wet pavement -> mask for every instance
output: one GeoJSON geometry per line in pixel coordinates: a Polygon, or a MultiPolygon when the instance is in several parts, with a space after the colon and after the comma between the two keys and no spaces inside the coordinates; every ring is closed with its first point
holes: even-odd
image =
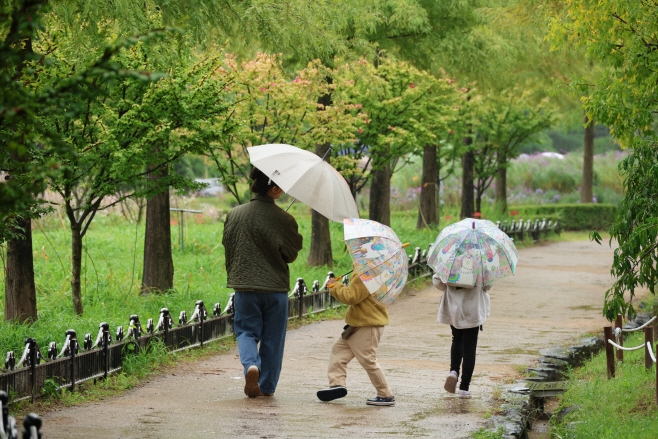
{"type": "Polygon", "coordinates": [[[155,378],[143,386],[108,400],[52,412],[44,416],[44,436],[50,438],[206,438],[229,437],[278,438],[370,438],[395,435],[440,438],[466,438],[486,423],[482,416],[491,408],[491,396],[497,386],[516,377],[519,366],[533,364],[542,348],[554,346],[584,333],[600,331],[605,322],[600,311],[605,292],[611,284],[610,271],[612,249],[587,242],[559,242],[523,249],[515,276],[496,283],[490,292],[492,306],[491,315],[479,336],[477,363],[471,388],[473,399],[461,400],[445,392],[442,387],[449,367],[450,327],[436,323],[440,293],[432,287],[410,292],[389,308],[391,324],[385,331],[379,351],[379,359],[397,399],[396,407],[369,407],[364,402],[376,394],[365,373],[354,360],[348,368],[348,396],[331,403],[320,403],[314,393],[327,385],[326,370],[331,346],[341,332],[343,321],[332,321],[314,323],[288,332],[282,375],[274,398],[247,399],[243,392],[244,380],[236,349],[208,359],[179,365],[173,372],[155,378]]]}

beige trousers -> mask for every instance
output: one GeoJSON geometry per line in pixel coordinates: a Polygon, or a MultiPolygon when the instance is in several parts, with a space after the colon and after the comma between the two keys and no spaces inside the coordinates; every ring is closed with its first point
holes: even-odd
{"type": "Polygon", "coordinates": [[[359,327],[354,330],[347,340],[341,338],[333,345],[328,370],[329,386],[346,386],[346,379],[347,365],[352,359],[356,357],[361,366],[365,369],[373,385],[377,391],[377,396],[384,398],[392,397],[393,393],[389,387],[384,373],[377,361],[376,355],[378,346],[384,331],[384,326],[368,326],[364,327],[359,327]]]}

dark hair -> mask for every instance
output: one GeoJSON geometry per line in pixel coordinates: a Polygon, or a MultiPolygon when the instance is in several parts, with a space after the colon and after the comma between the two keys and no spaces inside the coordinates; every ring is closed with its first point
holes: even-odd
{"type": "Polygon", "coordinates": [[[255,193],[262,195],[266,195],[271,188],[277,185],[271,180],[261,171],[257,168],[253,167],[249,175],[249,179],[253,180],[250,186],[250,190],[255,193]]]}

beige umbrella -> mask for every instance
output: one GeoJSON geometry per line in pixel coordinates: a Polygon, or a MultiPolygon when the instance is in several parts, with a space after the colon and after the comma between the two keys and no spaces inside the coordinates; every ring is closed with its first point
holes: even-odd
{"type": "Polygon", "coordinates": [[[304,203],[332,221],[339,222],[347,218],[359,218],[358,210],[354,199],[347,183],[340,173],[325,161],[314,153],[286,144],[267,144],[247,148],[251,164],[259,169],[280,187],[283,191],[304,203]]]}

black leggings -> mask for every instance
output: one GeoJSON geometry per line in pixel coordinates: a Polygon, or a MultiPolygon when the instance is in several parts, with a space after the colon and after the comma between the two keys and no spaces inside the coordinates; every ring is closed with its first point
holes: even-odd
{"type": "Polygon", "coordinates": [[[468,391],[475,364],[477,343],[479,327],[460,329],[455,328],[451,325],[452,334],[451,359],[450,369],[460,373],[460,368],[463,359],[463,366],[461,376],[460,390],[468,391]]]}

